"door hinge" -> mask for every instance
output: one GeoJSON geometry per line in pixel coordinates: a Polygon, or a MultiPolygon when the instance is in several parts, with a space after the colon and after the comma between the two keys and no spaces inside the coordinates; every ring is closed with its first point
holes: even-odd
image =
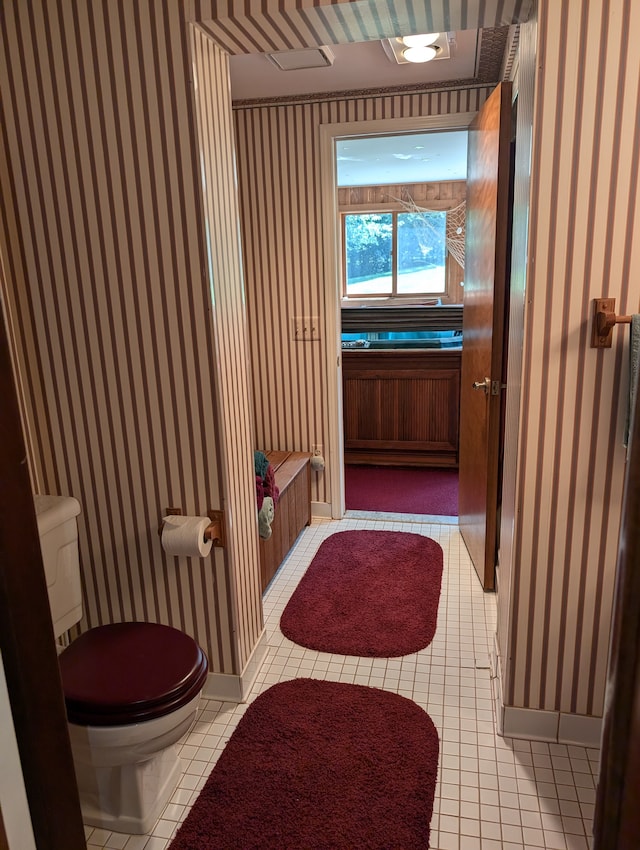
{"type": "Polygon", "coordinates": [[[506,388],[507,385],[502,383],[499,381],[491,381],[491,395],[496,396],[500,395],[501,390],[506,388]]]}

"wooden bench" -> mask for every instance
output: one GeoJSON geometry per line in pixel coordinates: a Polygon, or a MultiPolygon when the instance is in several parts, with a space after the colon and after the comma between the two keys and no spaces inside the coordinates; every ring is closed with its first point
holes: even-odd
{"type": "Polygon", "coordinates": [[[265,453],[274,471],[275,482],[280,492],[279,499],[272,524],[272,535],[268,540],[260,539],[261,584],[263,592],[277,571],[301,531],[311,520],[311,498],[310,455],[306,453],[279,451],[269,451],[265,453]]]}

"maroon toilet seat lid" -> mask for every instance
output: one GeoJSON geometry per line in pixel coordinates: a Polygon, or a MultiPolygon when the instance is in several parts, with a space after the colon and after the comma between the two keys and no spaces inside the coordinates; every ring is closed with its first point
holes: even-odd
{"type": "Polygon", "coordinates": [[[193,699],[201,690],[207,675],[208,663],[204,652],[191,637],[171,627],[153,623],[135,622],[112,624],[93,628],[79,636],[60,656],[59,661],[69,722],[81,725],[112,726],[144,721],[170,713],[193,699]]]}

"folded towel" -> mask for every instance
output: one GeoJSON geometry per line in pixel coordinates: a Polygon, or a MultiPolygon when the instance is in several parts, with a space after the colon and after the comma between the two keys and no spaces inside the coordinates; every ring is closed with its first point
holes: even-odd
{"type": "Polygon", "coordinates": [[[269,462],[264,452],[260,451],[254,451],[254,468],[255,474],[263,479],[265,478],[266,473],[269,462]]]}
{"type": "Polygon", "coordinates": [[[274,518],[274,509],[273,500],[270,496],[265,496],[262,507],[259,512],[258,516],[259,524],[259,536],[263,539],[267,540],[271,537],[272,533],[271,525],[274,518]]]}
{"type": "Polygon", "coordinates": [[[640,314],[632,314],[629,350],[630,357],[629,372],[629,399],[624,439],[624,446],[628,447],[629,439],[633,420],[640,362],[640,314]]]}
{"type": "Polygon", "coordinates": [[[260,476],[255,476],[256,488],[257,508],[259,512],[262,507],[265,495],[263,480],[260,476]]]}
{"type": "Polygon", "coordinates": [[[269,496],[272,497],[274,503],[274,507],[277,505],[279,497],[279,490],[275,481],[275,474],[272,466],[269,463],[265,474],[263,483],[265,496],[269,496]]]}

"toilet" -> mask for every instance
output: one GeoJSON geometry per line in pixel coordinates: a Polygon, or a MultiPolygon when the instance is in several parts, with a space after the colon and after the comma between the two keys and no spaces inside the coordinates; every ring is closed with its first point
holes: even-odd
{"type": "MultiPolygon", "coordinates": [[[[191,637],[172,627],[145,621],[102,625],[83,633],[58,655],[71,745],[84,823],[118,832],[142,834],[151,830],[176,787],[183,769],[175,744],[193,726],[208,667],[206,655],[191,637]]],[[[72,497],[34,496],[36,513],[53,623],[56,639],[82,619],[82,603],[78,546],[77,517],[81,510],[79,502],[72,497]]]]}

